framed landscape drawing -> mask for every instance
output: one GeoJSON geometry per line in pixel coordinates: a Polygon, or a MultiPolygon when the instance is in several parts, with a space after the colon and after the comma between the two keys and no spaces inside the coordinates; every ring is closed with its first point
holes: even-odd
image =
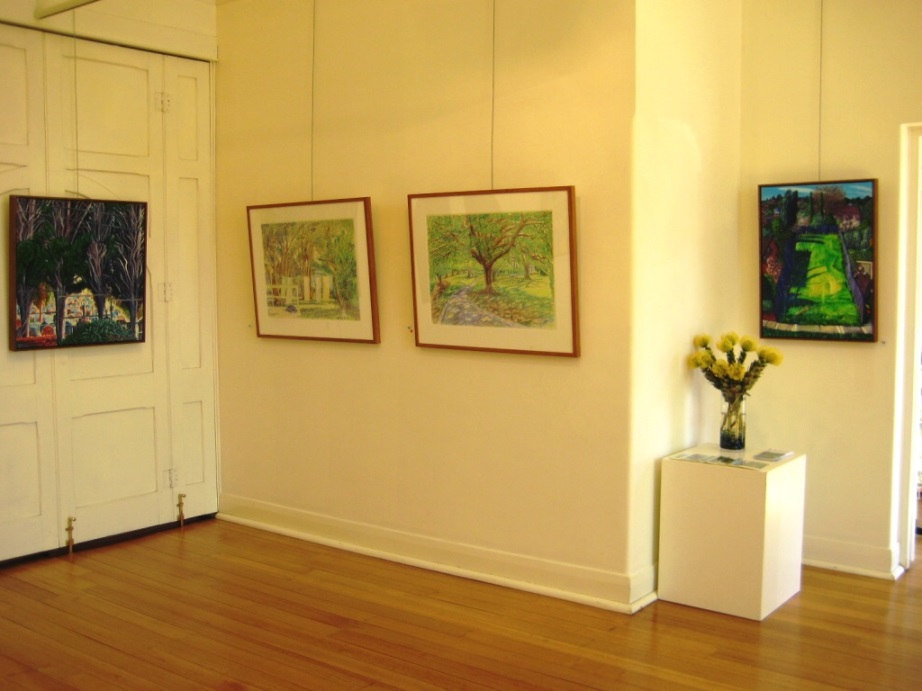
{"type": "Polygon", "coordinates": [[[874,178],[825,182],[791,183],[759,186],[761,336],[772,338],[811,339],[862,342],[875,342],[877,337],[876,280],[876,228],[877,186],[874,178]]]}
{"type": "Polygon", "coordinates": [[[248,215],[253,281],[258,335],[263,337],[380,343],[379,332],[370,197],[337,200],[249,206],[248,215]]]}
{"type": "Polygon", "coordinates": [[[577,273],[575,237],[574,187],[554,187],[408,195],[417,346],[578,357],[579,351],[577,273]]]}
{"type": "Polygon", "coordinates": [[[9,281],[10,349],[16,351],[145,341],[146,325],[146,299],[147,203],[139,202],[11,195],[9,205],[9,281]]]}

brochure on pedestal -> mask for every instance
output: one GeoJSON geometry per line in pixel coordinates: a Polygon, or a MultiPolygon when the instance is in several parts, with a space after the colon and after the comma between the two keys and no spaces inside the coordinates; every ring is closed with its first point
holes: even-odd
{"type": "Polygon", "coordinates": [[[681,460],[720,465],[763,471],[770,469],[775,464],[793,457],[793,451],[787,451],[771,449],[767,449],[751,455],[745,451],[732,451],[719,448],[715,446],[712,454],[709,449],[704,450],[699,447],[692,451],[673,454],[670,458],[681,460]]]}
{"type": "Polygon", "coordinates": [[[757,454],[753,458],[756,460],[772,462],[776,462],[792,456],[794,451],[781,451],[772,449],[768,449],[757,454]]]}

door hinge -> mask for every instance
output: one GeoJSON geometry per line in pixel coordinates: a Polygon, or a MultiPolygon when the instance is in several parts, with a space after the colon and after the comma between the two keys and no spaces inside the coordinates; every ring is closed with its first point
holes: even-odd
{"type": "Polygon", "coordinates": [[[157,110],[163,113],[169,113],[171,109],[171,94],[167,92],[157,92],[156,97],[156,106],[157,110]]]}
{"type": "Polygon", "coordinates": [[[159,283],[160,301],[163,302],[168,302],[172,301],[173,297],[173,289],[171,283],[159,283]]]}

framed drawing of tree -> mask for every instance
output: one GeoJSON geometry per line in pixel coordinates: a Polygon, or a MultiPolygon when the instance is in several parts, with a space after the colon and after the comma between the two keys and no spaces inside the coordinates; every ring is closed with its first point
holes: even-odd
{"type": "Polygon", "coordinates": [[[144,341],[146,330],[146,296],[147,206],[145,202],[115,201],[11,195],[9,210],[10,241],[9,258],[10,348],[15,351],[144,341]]]}
{"type": "Polygon", "coordinates": [[[876,281],[877,277],[876,248],[876,179],[860,180],[759,185],[761,337],[773,338],[874,342],[877,337],[876,281]]]}
{"type": "Polygon", "coordinates": [[[552,187],[445,193],[416,194],[408,196],[414,297],[416,346],[425,347],[579,357],[577,272],[574,205],[575,189],[571,186],[552,187]]]}
{"type": "Polygon", "coordinates": [[[370,197],[337,200],[249,206],[248,213],[257,331],[260,337],[380,343],[379,331],[370,197]]]}

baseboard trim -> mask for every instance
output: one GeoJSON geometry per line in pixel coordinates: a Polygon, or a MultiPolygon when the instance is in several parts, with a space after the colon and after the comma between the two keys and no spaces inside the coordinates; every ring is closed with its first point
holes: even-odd
{"type": "Polygon", "coordinates": [[[233,495],[221,494],[217,518],[344,550],[452,575],[557,598],[625,614],[635,613],[655,600],[655,592],[647,592],[630,602],[631,579],[625,575],[450,542],[359,523],[347,521],[233,495]]]}
{"type": "Polygon", "coordinates": [[[834,563],[815,560],[804,559],[803,564],[805,566],[822,569],[885,580],[898,580],[903,574],[905,570],[901,567],[896,567],[891,571],[883,571],[867,569],[834,563]]]}
{"type": "Polygon", "coordinates": [[[862,544],[809,536],[805,536],[803,565],[888,580],[895,580],[903,574],[904,570],[898,563],[897,549],[877,547],[862,544]]]}

